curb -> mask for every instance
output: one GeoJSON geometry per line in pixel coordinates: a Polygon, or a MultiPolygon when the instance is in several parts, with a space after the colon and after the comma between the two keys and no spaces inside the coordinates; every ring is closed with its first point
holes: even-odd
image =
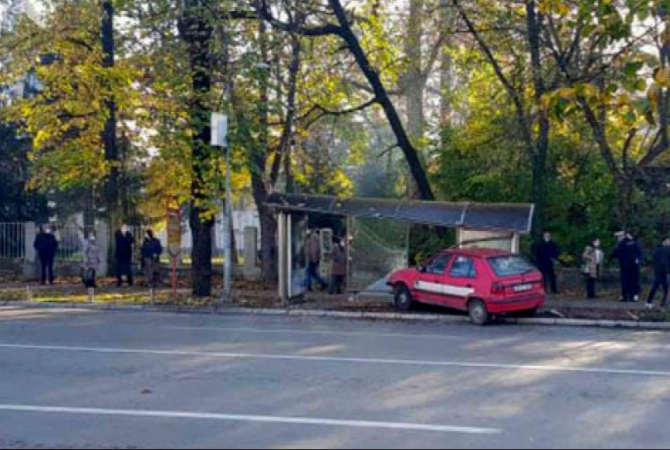
{"type": "MultiPolygon", "coordinates": [[[[236,315],[259,316],[350,319],[455,324],[465,324],[470,323],[470,319],[465,316],[422,314],[355,312],[316,310],[282,309],[228,308],[198,307],[158,306],[69,303],[13,302],[0,302],[0,307],[9,307],[13,306],[32,309],[62,309],[116,312],[142,312],[176,314],[209,315],[236,315]]],[[[603,320],[593,320],[550,318],[499,318],[499,323],[512,325],[533,326],[548,326],[623,329],[634,329],[654,331],[670,331],[670,322],[666,323],[603,320]]]]}

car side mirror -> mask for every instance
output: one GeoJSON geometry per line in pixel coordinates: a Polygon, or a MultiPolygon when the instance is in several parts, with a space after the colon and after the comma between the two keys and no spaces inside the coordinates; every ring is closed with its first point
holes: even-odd
{"type": "Polygon", "coordinates": [[[423,265],[421,265],[417,267],[418,271],[421,273],[426,273],[427,269],[427,267],[423,265]]]}

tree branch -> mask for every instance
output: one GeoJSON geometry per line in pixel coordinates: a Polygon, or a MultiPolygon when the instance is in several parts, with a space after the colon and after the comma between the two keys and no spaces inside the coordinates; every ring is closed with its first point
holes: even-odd
{"type": "Polygon", "coordinates": [[[377,154],[377,158],[381,158],[385,156],[395,149],[400,147],[398,143],[394,143],[394,144],[385,149],[385,150],[378,155],[377,154]]]}
{"type": "Polygon", "coordinates": [[[272,26],[277,29],[286,32],[298,34],[309,37],[332,36],[330,35],[342,36],[342,28],[333,24],[327,24],[322,26],[308,27],[298,23],[293,22],[293,23],[282,22],[274,16],[268,4],[267,0],[255,0],[251,2],[254,9],[255,9],[259,17],[266,21],[272,26]]]}
{"type": "Polygon", "coordinates": [[[364,110],[378,103],[378,98],[374,98],[360,105],[344,110],[332,110],[317,104],[312,107],[300,120],[304,120],[310,117],[313,113],[318,112],[317,116],[309,120],[306,124],[307,129],[323,118],[328,116],[335,117],[339,117],[356,113],[364,110]]]}

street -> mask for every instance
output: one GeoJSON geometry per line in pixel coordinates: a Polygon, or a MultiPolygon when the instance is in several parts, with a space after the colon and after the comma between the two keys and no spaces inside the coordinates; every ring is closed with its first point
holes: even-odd
{"type": "Polygon", "coordinates": [[[670,448],[670,341],[666,333],[550,327],[439,325],[270,317],[114,313],[5,307],[0,312],[0,448],[632,448],[670,448]]]}

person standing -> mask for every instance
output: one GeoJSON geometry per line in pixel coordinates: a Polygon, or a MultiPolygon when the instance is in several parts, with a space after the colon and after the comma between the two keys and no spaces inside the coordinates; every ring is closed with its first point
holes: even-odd
{"type": "Polygon", "coordinates": [[[332,262],[332,278],[330,288],[330,295],[340,295],[344,293],[346,283],[347,269],[347,252],[344,240],[338,240],[333,251],[332,262]]]}
{"type": "Polygon", "coordinates": [[[546,291],[554,294],[558,294],[557,278],[555,268],[555,264],[561,255],[561,251],[557,244],[553,240],[552,234],[549,232],[544,232],[542,241],[536,246],[535,252],[535,256],[538,267],[543,276],[545,288],[546,291]]]}
{"type": "Polygon", "coordinates": [[[160,261],[160,257],[163,252],[162,243],[155,236],[152,230],[148,229],[146,232],[141,251],[142,257],[142,264],[144,269],[144,273],[148,284],[152,290],[155,289],[158,282],[158,273],[160,261]]]}
{"type": "Polygon", "coordinates": [[[101,257],[95,234],[91,233],[84,246],[84,251],[82,267],[83,272],[82,279],[84,284],[88,291],[88,295],[89,303],[94,302],[95,290],[97,286],[97,272],[101,263],[101,257]]]}
{"type": "Polygon", "coordinates": [[[611,259],[616,259],[619,261],[620,271],[621,300],[621,302],[625,302],[627,295],[627,286],[626,281],[624,261],[622,257],[623,243],[626,238],[626,231],[622,231],[615,234],[615,236],[617,239],[617,244],[611,255],[611,259]]]}
{"type": "Polygon", "coordinates": [[[120,287],[123,285],[123,276],[127,277],[128,284],[131,288],[134,283],[132,265],[133,254],[135,243],[134,237],[127,226],[123,225],[115,234],[115,254],[116,264],[117,286],[120,287]]]}
{"type": "Polygon", "coordinates": [[[37,253],[40,262],[41,272],[41,284],[46,285],[48,280],[49,285],[54,285],[55,281],[54,268],[55,259],[58,248],[58,243],[49,226],[41,227],[41,228],[34,242],[34,247],[37,253]]]}
{"type": "Polygon", "coordinates": [[[636,304],[640,301],[640,297],[642,293],[642,289],[641,274],[642,266],[644,262],[644,253],[641,246],[639,239],[635,236],[631,234],[629,237],[633,242],[634,244],[635,262],[633,266],[631,278],[632,282],[633,290],[633,300],[636,304]]]}
{"type": "Polygon", "coordinates": [[[315,281],[321,286],[321,290],[324,291],[328,288],[328,283],[322,278],[319,272],[321,261],[321,244],[319,232],[315,230],[309,234],[306,243],[307,268],[306,279],[306,289],[311,292],[313,282],[315,281]]]}
{"type": "Polygon", "coordinates": [[[662,309],[666,309],[668,305],[668,300],[670,292],[670,284],[668,279],[670,272],[670,237],[667,236],[663,238],[662,243],[657,246],[654,252],[654,263],[655,281],[646,305],[647,309],[652,310],[654,307],[654,302],[659,289],[662,288],[664,293],[662,303],[661,305],[662,309]]]}
{"type": "Polygon", "coordinates": [[[642,257],[642,252],[640,246],[633,238],[632,234],[623,232],[617,234],[620,240],[618,245],[613,253],[612,257],[619,260],[621,272],[622,303],[633,303],[639,300],[639,276],[642,257]]]}
{"type": "Polygon", "coordinates": [[[600,257],[599,255],[601,243],[600,239],[594,238],[586,248],[582,256],[584,264],[583,271],[586,278],[587,290],[587,298],[594,301],[597,297],[596,290],[596,285],[599,274],[600,266],[600,257]]]}

